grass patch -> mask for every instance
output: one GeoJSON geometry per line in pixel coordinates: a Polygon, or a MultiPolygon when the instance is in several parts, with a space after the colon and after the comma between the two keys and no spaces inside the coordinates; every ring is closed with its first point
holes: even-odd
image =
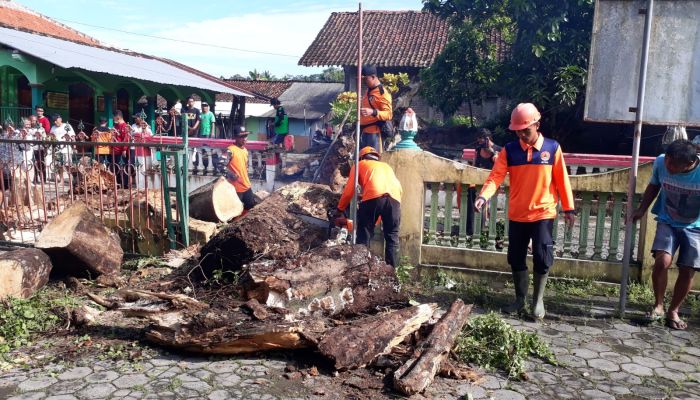
{"type": "Polygon", "coordinates": [[[396,269],[396,274],[399,281],[402,287],[405,286],[413,280],[413,276],[412,272],[415,267],[411,263],[409,257],[404,256],[400,258],[400,262],[396,269]]]}
{"type": "Polygon", "coordinates": [[[5,354],[18,347],[30,344],[35,335],[55,329],[63,320],[60,313],[67,308],[77,307],[80,303],[78,299],[65,292],[59,292],[43,289],[28,299],[16,299],[12,298],[0,301],[0,359],[5,359],[5,354]]]}
{"type": "Polygon", "coordinates": [[[494,305],[494,300],[497,295],[496,291],[491,287],[489,282],[481,280],[471,280],[471,281],[459,283],[457,286],[457,290],[462,298],[468,303],[473,303],[488,307],[494,305]]]}
{"type": "Polygon", "coordinates": [[[470,319],[458,338],[453,350],[461,361],[475,364],[483,368],[491,370],[498,369],[508,374],[509,378],[518,379],[526,379],[524,362],[530,357],[536,357],[552,364],[556,364],[556,359],[546,343],[533,333],[524,331],[518,331],[502,319],[498,314],[493,312],[470,319]]]}
{"type": "Polygon", "coordinates": [[[647,308],[652,306],[655,301],[653,290],[648,284],[635,282],[631,282],[628,286],[628,290],[627,297],[629,303],[634,305],[643,307],[647,308]]]}

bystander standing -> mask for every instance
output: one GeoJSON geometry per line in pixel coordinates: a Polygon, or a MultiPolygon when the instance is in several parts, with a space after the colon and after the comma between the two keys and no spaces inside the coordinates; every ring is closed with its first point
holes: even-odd
{"type": "Polygon", "coordinates": [[[655,259],[652,275],[655,302],[650,314],[651,319],[665,318],[666,323],[671,329],[682,330],[687,328],[687,323],[679,318],[680,307],[691,289],[695,271],[700,269],[700,172],[697,149],[690,141],[682,139],[668,144],[665,154],[658,156],[654,163],[652,175],[639,207],[631,216],[633,221],[640,219],[646,212],[653,200],[657,199],[651,211],[656,215],[657,226],[654,241],[651,248],[655,259]],[[677,262],[678,274],[668,311],[664,311],[664,302],[668,279],[668,270],[677,251],[677,262]]]}

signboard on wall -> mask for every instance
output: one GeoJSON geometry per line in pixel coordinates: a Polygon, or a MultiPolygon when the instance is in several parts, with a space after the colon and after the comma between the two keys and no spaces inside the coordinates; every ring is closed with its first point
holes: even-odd
{"type": "Polygon", "coordinates": [[[53,92],[47,92],[46,97],[47,107],[51,109],[56,109],[67,110],[69,107],[69,93],[53,92]]]}
{"type": "MultiPolygon", "coordinates": [[[[700,15],[700,0],[654,1],[643,122],[647,124],[700,126],[700,24],[696,21],[700,15]]],[[[586,121],[630,123],[634,122],[635,113],[629,109],[636,106],[645,16],[639,11],[646,8],[647,0],[596,0],[584,116],[586,121]]]]}

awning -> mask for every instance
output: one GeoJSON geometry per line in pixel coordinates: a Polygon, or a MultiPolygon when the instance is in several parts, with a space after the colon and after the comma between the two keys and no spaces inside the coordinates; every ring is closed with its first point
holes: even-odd
{"type": "Polygon", "coordinates": [[[103,73],[164,84],[190,87],[209,90],[219,93],[229,93],[240,96],[250,97],[250,95],[219,83],[215,81],[149,56],[132,54],[109,49],[89,46],[55,38],[6,28],[0,28],[0,43],[19,51],[67,69],[74,68],[94,72],[103,73]]]}

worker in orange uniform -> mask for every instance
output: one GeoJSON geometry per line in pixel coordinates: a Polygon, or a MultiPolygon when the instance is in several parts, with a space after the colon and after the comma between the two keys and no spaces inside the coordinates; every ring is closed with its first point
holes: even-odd
{"type": "MultiPolygon", "coordinates": [[[[359,156],[360,160],[358,164],[359,171],[358,178],[361,192],[359,206],[357,214],[357,230],[356,243],[368,246],[373,236],[377,220],[381,217],[385,242],[385,262],[395,267],[398,259],[398,237],[400,221],[400,204],[402,193],[402,188],[391,167],[385,163],[378,160],[380,156],[377,150],[368,146],[361,149],[359,156]]],[[[344,213],[353,198],[355,186],[354,182],[355,166],[350,169],[350,178],[344,189],[338,205],[339,213],[344,213]]]]}
{"type": "Polygon", "coordinates": [[[377,70],[375,66],[362,66],[362,73],[364,82],[367,87],[367,92],[363,96],[360,111],[360,126],[361,131],[360,148],[369,147],[376,149],[381,153],[383,148],[382,141],[382,129],[386,127],[387,121],[391,121],[393,116],[392,105],[392,97],[389,91],[384,88],[377,75],[377,70]]]}
{"type": "Polygon", "coordinates": [[[534,287],[532,305],[532,316],[538,320],[545,316],[543,297],[550,267],[553,263],[554,253],[552,234],[553,222],[557,214],[557,203],[561,200],[565,221],[572,226],[575,218],[574,200],[560,145],[557,141],[545,138],[539,131],[541,115],[532,103],[520,103],[512,112],[509,129],[514,131],[520,140],[505,144],[498,156],[491,172],[474,204],[476,210],[480,211],[488,199],[494,195],[507,174],[510,174],[510,192],[508,213],[509,225],[509,242],[507,258],[512,270],[516,297],[514,303],[502,310],[509,313],[525,311],[525,299],[528,288],[528,273],[526,261],[529,241],[532,240],[532,247],[534,270],[534,287]]]}
{"type": "Polygon", "coordinates": [[[226,177],[231,184],[235,187],[237,194],[244,206],[244,214],[255,206],[255,201],[251,186],[250,180],[248,174],[248,150],[244,147],[247,141],[248,135],[244,127],[235,127],[233,135],[235,145],[227,147],[229,161],[227,165],[226,177]]]}

